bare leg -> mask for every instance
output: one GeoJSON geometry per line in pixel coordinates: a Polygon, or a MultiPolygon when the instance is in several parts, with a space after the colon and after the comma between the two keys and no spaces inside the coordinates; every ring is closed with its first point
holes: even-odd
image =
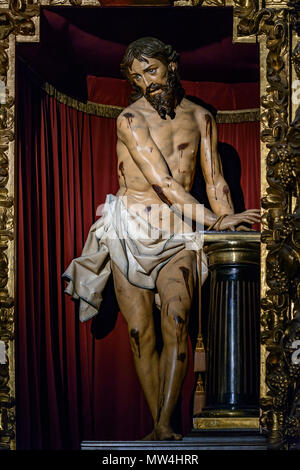
{"type": "MultiPolygon", "coordinates": [[[[155,347],[155,334],[153,316],[153,310],[154,292],[146,289],[139,288],[130,284],[126,278],[121,272],[116,265],[113,264],[113,270],[115,290],[120,309],[127,322],[130,341],[133,353],[134,361],[136,370],[155,424],[157,420],[159,379],[159,361],[158,354],[155,347]]],[[[146,436],[146,440],[155,440],[155,436],[152,432],[150,436],[146,436]]]]}
{"type": "Polygon", "coordinates": [[[160,383],[159,394],[159,398],[158,421],[155,429],[157,439],[161,440],[170,439],[179,440],[182,436],[174,433],[170,425],[170,420],[175,406],[178,400],[184,378],[186,374],[188,363],[188,348],[187,344],[188,328],[188,320],[192,299],[196,276],[196,258],[194,252],[185,250],[174,257],[161,271],[157,280],[157,288],[161,298],[162,306],[162,315],[161,322],[164,345],[159,366],[159,379],[160,383]]]}

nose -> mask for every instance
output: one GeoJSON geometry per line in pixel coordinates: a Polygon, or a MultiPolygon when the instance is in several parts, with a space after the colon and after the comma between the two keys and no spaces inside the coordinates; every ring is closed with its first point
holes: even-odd
{"type": "Polygon", "coordinates": [[[146,89],[151,83],[151,78],[149,77],[144,76],[142,77],[143,79],[144,85],[146,89]]]}

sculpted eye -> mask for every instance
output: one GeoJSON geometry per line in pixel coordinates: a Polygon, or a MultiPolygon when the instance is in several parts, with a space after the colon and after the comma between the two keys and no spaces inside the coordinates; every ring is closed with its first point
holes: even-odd
{"type": "Polygon", "coordinates": [[[142,76],[138,74],[135,76],[135,80],[138,81],[139,81],[141,77],[142,76]]]}
{"type": "Polygon", "coordinates": [[[156,69],[154,68],[152,68],[147,71],[151,74],[153,74],[154,73],[156,69]]]}

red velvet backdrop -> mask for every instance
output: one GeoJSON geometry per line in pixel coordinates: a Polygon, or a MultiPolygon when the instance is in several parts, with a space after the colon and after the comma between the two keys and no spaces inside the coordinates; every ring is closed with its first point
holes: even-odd
{"type": "MultiPolygon", "coordinates": [[[[19,64],[17,98],[18,117],[17,182],[18,220],[17,261],[17,326],[16,331],[17,435],[18,449],[47,449],[78,448],[81,440],[137,440],[151,430],[151,419],[135,372],[124,320],[119,314],[115,330],[102,340],[94,341],[90,332],[90,322],[79,324],[76,304],[63,291],[62,273],[73,257],[80,254],[90,226],[96,218],[96,207],[104,201],[107,193],[114,193],[118,190],[116,159],[116,131],[114,119],[93,117],[70,108],[43,93],[28,74],[26,68],[19,64]]],[[[247,207],[259,207],[259,123],[235,124],[219,125],[219,137],[236,148],[242,160],[242,181],[247,207]]],[[[249,108],[258,106],[258,84],[227,85],[216,83],[184,83],[187,92],[201,97],[219,109],[249,108]]],[[[124,82],[90,77],[88,83],[90,100],[119,105],[127,104],[128,89],[124,82]]],[[[191,429],[189,403],[194,382],[191,363],[184,386],[182,406],[184,433],[191,429]]]]}

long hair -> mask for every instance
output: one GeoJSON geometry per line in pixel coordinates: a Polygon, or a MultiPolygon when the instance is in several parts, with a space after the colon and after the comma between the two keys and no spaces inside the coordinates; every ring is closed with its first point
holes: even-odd
{"type": "Polygon", "coordinates": [[[126,50],[120,67],[122,73],[130,83],[134,90],[130,99],[130,103],[135,101],[143,96],[143,92],[130,78],[129,70],[131,67],[134,59],[147,62],[147,58],[154,58],[159,60],[167,66],[172,62],[179,63],[179,54],[175,51],[171,45],[167,45],[158,39],[151,37],[143,37],[131,43],[126,50]]]}

